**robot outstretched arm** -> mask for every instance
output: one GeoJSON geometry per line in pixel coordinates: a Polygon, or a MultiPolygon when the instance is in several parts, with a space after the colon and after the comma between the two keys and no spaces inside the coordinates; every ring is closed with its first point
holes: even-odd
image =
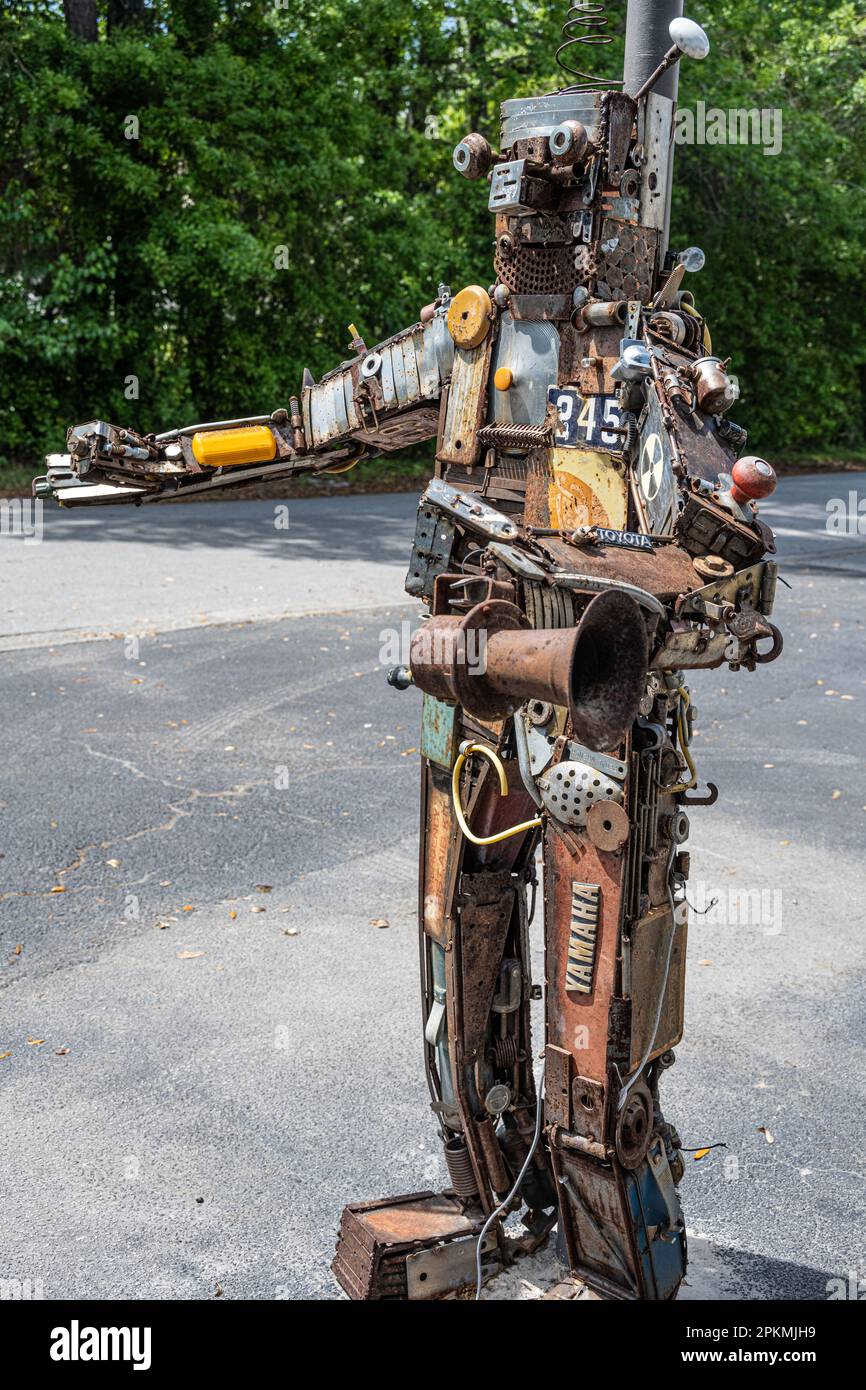
{"type": "Polygon", "coordinates": [[[308,473],[343,471],[362,458],[412,447],[437,435],[441,395],[451,373],[455,347],[445,321],[451,292],[441,285],[437,301],[423,309],[420,322],[370,349],[351,325],[353,356],[316,383],[307,371],[300,395],[272,414],[196,424],[145,435],[95,419],[68,429],[68,453],[48,455],[46,474],[33,480],[33,494],[69,506],[167,501],[187,493],[209,491],[241,483],[308,473]]]}

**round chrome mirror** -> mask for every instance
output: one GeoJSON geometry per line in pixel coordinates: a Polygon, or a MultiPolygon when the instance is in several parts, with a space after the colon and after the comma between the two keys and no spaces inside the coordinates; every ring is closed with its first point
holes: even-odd
{"type": "Polygon", "coordinates": [[[702,249],[696,246],[692,246],[685,249],[678,254],[677,258],[677,262],[685,267],[685,270],[690,273],[695,273],[700,271],[704,268],[706,261],[706,256],[702,249]]]}
{"type": "Polygon", "coordinates": [[[703,60],[708,56],[710,49],[709,40],[703,28],[695,22],[685,17],[679,17],[670,22],[669,31],[671,40],[684,55],[697,60],[703,60]]]}

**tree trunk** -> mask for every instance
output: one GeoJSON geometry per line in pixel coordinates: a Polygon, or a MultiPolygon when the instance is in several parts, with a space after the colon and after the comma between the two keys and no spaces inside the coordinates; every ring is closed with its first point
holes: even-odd
{"type": "Polygon", "coordinates": [[[108,28],[109,32],[142,24],[145,13],[145,0],[109,0],[108,9],[108,28]]]}
{"type": "Polygon", "coordinates": [[[97,0],[62,0],[67,27],[71,34],[87,42],[97,42],[97,0]]]}

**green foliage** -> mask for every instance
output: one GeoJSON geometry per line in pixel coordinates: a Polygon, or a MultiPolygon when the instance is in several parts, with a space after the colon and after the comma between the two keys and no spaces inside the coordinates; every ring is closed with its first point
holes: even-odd
{"type": "MultiPolygon", "coordinates": [[[[351,320],[370,342],[411,322],[442,279],[455,285],[491,279],[492,228],[482,187],[461,181],[450,166],[452,145],[471,127],[496,135],[501,100],[559,85],[553,57],[566,7],[525,0],[276,0],[99,0],[99,41],[91,44],[69,34],[60,0],[6,0],[0,26],[0,461],[36,468],[45,450],[61,449],[67,424],[97,415],[148,430],[187,420],[269,410],[288,401],[306,364],[318,375],[342,357],[351,320]]],[[[738,415],[767,452],[862,445],[866,423],[866,356],[857,307],[864,285],[864,192],[858,156],[864,130],[864,23],[857,4],[830,0],[715,0],[689,9],[708,26],[714,46],[708,62],[683,67],[681,104],[782,108],[785,145],[776,159],[750,147],[687,146],[678,150],[673,243],[703,245],[708,267],[693,283],[713,326],[716,348],[731,357],[745,389],[738,415]]],[[[591,55],[591,66],[613,77],[620,70],[624,3],[609,2],[614,44],[591,55]]]]}

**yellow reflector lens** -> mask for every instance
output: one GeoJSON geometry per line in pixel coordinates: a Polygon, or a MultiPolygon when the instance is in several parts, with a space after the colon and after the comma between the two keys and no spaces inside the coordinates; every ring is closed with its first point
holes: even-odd
{"type": "Polygon", "coordinates": [[[274,460],[277,451],[276,440],[272,431],[266,426],[259,425],[212,431],[200,431],[192,437],[192,451],[199,465],[214,468],[274,460]]]}

